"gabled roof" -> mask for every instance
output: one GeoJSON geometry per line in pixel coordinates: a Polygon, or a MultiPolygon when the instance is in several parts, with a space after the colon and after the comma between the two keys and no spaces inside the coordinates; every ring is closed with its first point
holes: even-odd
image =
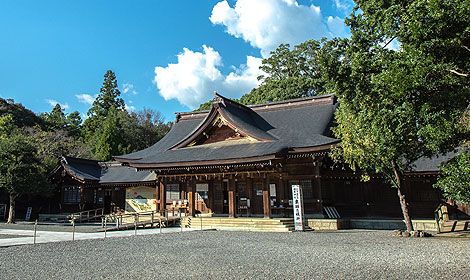
{"type": "Polygon", "coordinates": [[[216,94],[211,110],[199,112],[177,113],[176,121],[168,134],[157,143],[146,149],[126,155],[114,157],[119,161],[140,168],[162,168],[174,166],[202,166],[216,164],[225,164],[241,162],[253,162],[274,159],[285,155],[298,149],[305,151],[311,151],[328,150],[331,145],[340,142],[331,136],[330,128],[333,122],[334,112],[338,104],[333,94],[250,106],[245,106],[216,94]],[[188,144],[200,135],[212,122],[219,115],[233,128],[258,141],[241,141],[233,140],[201,145],[188,146],[188,144]]]}
{"type": "Polygon", "coordinates": [[[119,163],[115,162],[102,162],[91,160],[63,156],[59,168],[56,169],[55,173],[59,172],[59,170],[63,170],[67,174],[77,181],[84,184],[123,184],[151,182],[155,180],[155,175],[148,171],[138,172],[134,167],[123,166],[119,163]]]}
{"type": "Polygon", "coordinates": [[[243,134],[259,141],[272,141],[278,140],[266,131],[274,128],[250,108],[235,102],[216,93],[216,97],[214,98],[212,108],[201,123],[190,133],[170,149],[176,149],[185,147],[201,135],[210,126],[219,115],[224,121],[226,121],[231,128],[242,133],[243,134]]]}

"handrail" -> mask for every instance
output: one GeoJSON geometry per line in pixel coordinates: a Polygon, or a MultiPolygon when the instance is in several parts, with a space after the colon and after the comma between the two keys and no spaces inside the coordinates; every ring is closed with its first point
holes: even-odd
{"type": "Polygon", "coordinates": [[[73,220],[71,221],[76,221],[80,222],[83,220],[87,220],[103,216],[104,214],[104,208],[99,208],[97,209],[88,210],[74,213],[73,213],[67,216],[67,218],[73,220]],[[89,215],[93,212],[94,212],[93,215],[89,215]]]}
{"type": "Polygon", "coordinates": [[[116,227],[118,228],[122,225],[123,225],[126,218],[129,218],[134,217],[134,219],[133,223],[138,223],[140,219],[140,217],[150,216],[151,220],[149,220],[153,223],[158,220],[160,223],[162,217],[166,217],[161,215],[159,210],[151,210],[153,211],[137,212],[133,212],[121,214],[111,214],[105,215],[102,219],[102,224],[104,223],[104,219],[110,220],[114,220],[116,223],[116,227]]]}

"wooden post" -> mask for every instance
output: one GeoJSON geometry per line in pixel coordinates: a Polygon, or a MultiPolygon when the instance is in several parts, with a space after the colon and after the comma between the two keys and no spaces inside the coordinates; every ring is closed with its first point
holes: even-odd
{"type": "Polygon", "coordinates": [[[235,196],[236,198],[235,191],[235,181],[232,177],[232,179],[229,179],[228,191],[229,215],[230,218],[235,218],[236,216],[236,205],[235,196]]]}
{"type": "Polygon", "coordinates": [[[160,209],[160,187],[159,189],[160,184],[158,182],[160,181],[155,181],[155,209],[157,212],[161,212],[159,211],[160,209]]]}
{"type": "Polygon", "coordinates": [[[264,214],[264,218],[271,218],[271,210],[270,191],[270,182],[269,175],[267,175],[264,181],[263,186],[263,202],[264,214]]]}
{"type": "Polygon", "coordinates": [[[188,184],[188,196],[189,216],[194,217],[195,215],[195,200],[196,184],[194,180],[189,180],[187,184],[188,184]]]}
{"type": "Polygon", "coordinates": [[[72,237],[72,241],[76,240],[75,239],[75,220],[76,219],[72,218],[73,232],[72,237]]]}
{"type": "Polygon", "coordinates": [[[250,201],[250,205],[247,210],[247,215],[250,216],[251,216],[251,208],[253,204],[254,197],[253,196],[253,180],[251,177],[247,177],[246,180],[246,191],[247,199],[251,200],[250,201]]]}
{"type": "Polygon", "coordinates": [[[314,195],[315,198],[317,199],[318,213],[322,214],[323,212],[321,187],[320,172],[320,168],[321,162],[315,162],[314,170],[313,175],[314,173],[313,186],[312,184],[313,189],[312,191],[314,195]]]}
{"type": "Polygon", "coordinates": [[[209,204],[210,212],[214,212],[214,196],[215,198],[214,191],[214,180],[216,179],[213,179],[208,182],[208,192],[209,204]]]}
{"type": "Polygon", "coordinates": [[[36,219],[34,226],[34,237],[33,244],[36,244],[36,240],[37,228],[38,220],[36,219]]]}
{"type": "Polygon", "coordinates": [[[104,238],[108,237],[107,236],[107,216],[105,216],[104,223],[104,238]]]}
{"type": "Polygon", "coordinates": [[[165,184],[161,181],[159,181],[159,190],[160,194],[159,199],[160,197],[160,202],[159,207],[161,214],[164,214],[166,209],[166,189],[165,184]]]}

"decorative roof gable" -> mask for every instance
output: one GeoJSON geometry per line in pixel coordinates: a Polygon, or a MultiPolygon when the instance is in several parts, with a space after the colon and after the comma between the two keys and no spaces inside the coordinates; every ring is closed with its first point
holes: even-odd
{"type": "Polygon", "coordinates": [[[267,131],[274,128],[255,112],[251,109],[215,93],[216,95],[213,100],[212,108],[205,119],[201,122],[199,126],[190,133],[178,143],[171,148],[171,150],[200,145],[226,141],[239,140],[243,140],[255,142],[266,142],[278,140],[274,136],[270,135],[267,131]]]}

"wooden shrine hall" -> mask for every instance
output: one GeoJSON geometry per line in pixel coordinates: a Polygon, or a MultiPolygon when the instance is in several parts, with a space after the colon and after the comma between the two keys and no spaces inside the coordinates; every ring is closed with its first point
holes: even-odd
{"type": "MultiPolygon", "coordinates": [[[[174,208],[177,201],[185,201],[182,205],[191,215],[200,214],[211,216],[230,216],[279,217],[292,215],[292,185],[300,185],[303,191],[305,216],[310,218],[337,217],[374,217],[401,218],[401,211],[395,190],[385,183],[379,175],[368,182],[361,182],[358,175],[341,168],[333,168],[333,164],[327,155],[332,147],[339,142],[330,131],[338,104],[334,95],[319,96],[250,106],[241,105],[216,93],[210,111],[177,113],[172,129],[165,137],[151,147],[131,154],[113,157],[124,166],[133,167],[140,172],[152,172],[155,176],[155,202],[159,210],[174,208]]],[[[437,163],[426,161],[418,164],[415,172],[408,174],[405,179],[405,186],[410,204],[410,212],[413,217],[432,218],[434,210],[442,197],[438,190],[431,188],[438,173],[437,163]]]]}

